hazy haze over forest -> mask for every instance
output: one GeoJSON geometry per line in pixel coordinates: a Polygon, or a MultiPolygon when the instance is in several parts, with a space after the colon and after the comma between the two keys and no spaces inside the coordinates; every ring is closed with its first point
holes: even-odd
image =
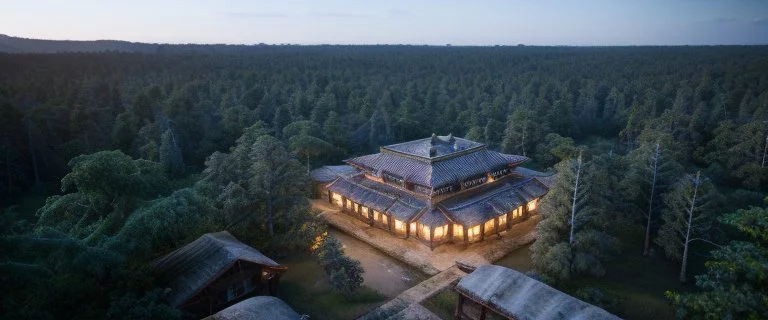
{"type": "Polygon", "coordinates": [[[535,45],[661,45],[768,44],[768,1],[750,0],[678,0],[618,1],[596,0],[556,1],[505,1],[491,0],[469,1],[342,1],[249,1],[239,0],[217,1],[150,1],[144,0],[117,2],[95,1],[8,1],[0,7],[0,33],[29,38],[82,40],[115,39],[139,42],[168,43],[220,43],[239,44],[268,43],[321,44],[351,44],[512,45],[520,43],[535,45]]]}

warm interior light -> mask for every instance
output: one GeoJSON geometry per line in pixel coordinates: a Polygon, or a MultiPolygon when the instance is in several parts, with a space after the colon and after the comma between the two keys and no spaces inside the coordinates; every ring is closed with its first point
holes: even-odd
{"type": "Polygon", "coordinates": [[[453,231],[454,229],[454,237],[462,237],[463,235],[463,226],[458,224],[454,224],[453,231]]]}
{"type": "Polygon", "coordinates": [[[343,206],[343,202],[342,197],[341,195],[336,193],[332,193],[332,195],[333,203],[337,205],[338,206],[343,206]]]}
{"type": "Polygon", "coordinates": [[[539,199],[535,199],[531,201],[527,204],[527,207],[528,211],[532,211],[536,209],[538,200],[539,199]]]}

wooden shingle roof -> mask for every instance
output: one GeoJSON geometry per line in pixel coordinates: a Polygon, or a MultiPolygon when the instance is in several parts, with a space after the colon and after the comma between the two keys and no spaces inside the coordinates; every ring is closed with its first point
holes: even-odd
{"type": "Polygon", "coordinates": [[[381,152],[345,160],[350,165],[370,172],[375,175],[380,176],[384,172],[403,178],[410,182],[434,188],[462,181],[477,175],[486,173],[510,166],[516,166],[530,159],[524,156],[504,154],[490,150],[483,144],[455,137],[456,144],[465,146],[451,152],[441,153],[436,151],[435,156],[430,157],[430,138],[428,138],[382,147],[381,152]]]}
{"type": "Polygon", "coordinates": [[[153,263],[161,278],[167,280],[170,288],[169,302],[174,306],[179,306],[195,295],[209,283],[238,260],[245,261],[269,267],[280,267],[280,265],[257,250],[239,241],[226,231],[205,234],[194,241],[158,259],[153,263]]]}
{"type": "Polygon", "coordinates": [[[215,314],[203,319],[205,320],[298,320],[302,317],[278,297],[266,296],[257,296],[242,301],[218,312],[215,314]]]}
{"type": "Polygon", "coordinates": [[[588,320],[621,319],[598,307],[582,301],[512,269],[493,265],[483,265],[459,281],[455,288],[456,291],[470,298],[491,308],[504,316],[522,320],[545,319],[563,320],[568,319],[588,320]]]}

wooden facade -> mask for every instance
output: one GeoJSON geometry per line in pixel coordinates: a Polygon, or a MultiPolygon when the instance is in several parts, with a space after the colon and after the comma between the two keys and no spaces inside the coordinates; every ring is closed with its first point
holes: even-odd
{"type": "Polygon", "coordinates": [[[528,159],[521,156],[503,154],[490,150],[483,144],[451,136],[442,137],[434,135],[429,138],[382,147],[380,153],[353,158],[345,161],[349,164],[348,169],[325,167],[313,172],[313,179],[328,179],[340,171],[319,197],[338,207],[344,213],[354,217],[371,226],[383,229],[398,237],[407,238],[413,237],[431,248],[446,243],[469,243],[482,240],[490,236],[500,236],[515,224],[526,219],[535,212],[537,201],[549,191],[547,187],[533,176],[527,176],[515,168],[528,159]]]}
{"type": "Polygon", "coordinates": [[[277,296],[278,292],[279,279],[286,269],[285,267],[269,267],[245,261],[238,260],[227,269],[219,276],[213,279],[195,295],[180,306],[181,309],[194,314],[199,318],[215,313],[225,308],[251,297],[264,295],[277,296]]]}
{"type": "Polygon", "coordinates": [[[164,256],[153,262],[160,280],[166,283],[169,292],[168,299],[170,304],[195,315],[200,319],[250,297],[265,295],[277,296],[280,278],[287,268],[266,257],[257,250],[242,243],[227,232],[223,231],[204,235],[192,242],[164,256]]]}

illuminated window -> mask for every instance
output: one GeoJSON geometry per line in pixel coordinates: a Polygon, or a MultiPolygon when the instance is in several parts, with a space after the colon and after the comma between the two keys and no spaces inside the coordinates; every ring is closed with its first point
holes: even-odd
{"type": "Polygon", "coordinates": [[[443,226],[437,227],[435,229],[434,235],[434,239],[438,240],[443,238],[447,232],[448,225],[443,225],[443,226]]]}
{"type": "Polygon", "coordinates": [[[399,220],[395,219],[395,228],[398,232],[399,231],[405,232],[406,230],[406,224],[399,220]]]}
{"type": "Polygon", "coordinates": [[[499,224],[500,228],[506,228],[507,220],[507,215],[505,214],[500,216],[499,217],[499,224]]]}
{"type": "Polygon", "coordinates": [[[332,193],[332,195],[333,203],[338,206],[343,206],[343,200],[341,195],[336,193],[332,193]]]}
{"type": "Polygon", "coordinates": [[[366,218],[368,217],[368,208],[364,206],[361,205],[360,207],[360,211],[359,211],[361,215],[362,216],[366,218]]]}
{"type": "Polygon", "coordinates": [[[429,239],[430,233],[430,228],[427,226],[423,226],[423,224],[421,229],[423,238],[428,239],[429,239]]]}
{"type": "Polygon", "coordinates": [[[521,217],[522,209],[523,208],[519,207],[514,210],[512,214],[512,218],[515,219],[521,217]]]}
{"type": "Polygon", "coordinates": [[[388,216],[386,214],[382,214],[382,223],[386,224],[386,225],[390,224],[388,222],[388,216]]]}
{"type": "Polygon", "coordinates": [[[454,224],[453,228],[454,236],[455,237],[463,237],[463,226],[458,224],[454,224]]]}
{"type": "Polygon", "coordinates": [[[418,231],[417,230],[417,224],[416,222],[412,222],[410,226],[410,230],[412,230],[414,232],[418,231]]]}
{"type": "Polygon", "coordinates": [[[538,200],[539,199],[535,199],[531,201],[527,204],[527,207],[528,211],[532,211],[536,209],[538,200]]]}
{"type": "Polygon", "coordinates": [[[468,228],[468,230],[467,232],[469,240],[474,240],[479,238],[480,236],[480,225],[479,225],[472,227],[468,228]]]}
{"type": "Polygon", "coordinates": [[[495,219],[496,218],[488,220],[485,224],[485,233],[488,234],[494,232],[495,228],[495,219]]]}
{"type": "Polygon", "coordinates": [[[379,221],[379,217],[380,215],[378,211],[374,210],[373,211],[373,215],[374,221],[379,221]]]}

